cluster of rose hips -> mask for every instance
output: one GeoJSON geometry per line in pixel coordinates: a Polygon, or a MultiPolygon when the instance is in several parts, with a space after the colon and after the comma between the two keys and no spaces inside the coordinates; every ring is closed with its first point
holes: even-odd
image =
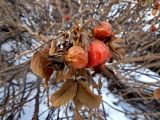
{"type": "Polygon", "coordinates": [[[93,36],[89,42],[88,49],[86,50],[80,45],[78,44],[71,47],[70,47],[65,56],[65,61],[66,61],[74,68],[79,69],[87,67],[88,68],[93,68],[104,63],[112,58],[112,53],[109,47],[106,43],[109,38],[110,40],[110,38],[112,34],[112,27],[109,22],[99,22],[97,26],[93,28],[92,32],[93,34],[93,36]]]}
{"type": "Polygon", "coordinates": [[[50,101],[54,107],[58,107],[65,104],[71,100],[73,100],[74,104],[77,110],[83,106],[90,108],[98,108],[102,100],[101,96],[95,94],[91,91],[90,86],[95,87],[100,86],[92,79],[92,75],[86,68],[94,68],[95,73],[103,70],[105,65],[103,64],[107,61],[110,61],[111,58],[115,58],[115,55],[122,56],[124,51],[123,46],[120,45],[123,43],[123,39],[118,38],[114,36],[110,23],[105,21],[101,22],[94,20],[94,21],[89,21],[83,24],[81,24],[77,21],[73,27],[70,31],[63,31],[61,35],[56,39],[51,41],[44,45],[43,49],[40,50],[34,53],[31,60],[31,67],[32,71],[43,79],[45,83],[45,87],[48,88],[48,82],[52,74],[55,73],[56,84],[57,82],[64,82],[60,89],[55,92],[51,95],[50,101]],[[90,23],[96,22],[98,24],[94,26],[92,23],[89,28],[90,23]],[[92,101],[90,104],[90,99],[92,101]]]}
{"type": "MultiPolygon", "coordinates": [[[[47,44],[45,44],[44,48],[34,54],[31,60],[31,67],[33,72],[38,75],[45,80],[45,85],[48,86],[48,81],[54,71],[58,74],[60,71],[60,74],[68,74],[70,73],[65,73],[67,68],[68,70],[72,69],[77,70],[81,69],[83,72],[84,68],[96,68],[97,71],[99,70],[97,68],[101,68],[101,64],[102,66],[106,61],[110,61],[112,57],[113,58],[121,58],[125,54],[125,50],[123,45],[122,47],[123,39],[116,37],[113,33],[112,27],[109,22],[105,21],[101,22],[93,20],[97,23],[95,26],[91,25],[91,27],[86,27],[91,21],[84,24],[75,23],[75,24],[71,30],[62,32],[62,33],[58,39],[54,40],[53,40],[47,44]]],[[[84,76],[82,74],[75,72],[74,76],[80,75],[84,76]]],[[[68,79],[70,78],[66,78],[64,79],[68,79]]],[[[73,75],[68,75],[71,76],[73,75]]]]}

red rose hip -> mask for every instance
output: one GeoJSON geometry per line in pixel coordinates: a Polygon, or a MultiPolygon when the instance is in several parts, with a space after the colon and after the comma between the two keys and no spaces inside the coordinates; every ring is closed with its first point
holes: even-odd
{"type": "Polygon", "coordinates": [[[68,21],[72,18],[68,15],[65,15],[65,20],[68,21]]]}
{"type": "Polygon", "coordinates": [[[105,43],[99,40],[95,40],[91,42],[89,50],[89,61],[87,67],[94,67],[98,65],[103,64],[103,63],[111,58],[112,58],[112,54],[108,46],[105,45],[105,43]]]}
{"type": "Polygon", "coordinates": [[[108,22],[100,22],[100,24],[96,26],[93,30],[93,35],[96,39],[103,40],[111,36],[112,34],[112,27],[110,23],[108,22]]]}

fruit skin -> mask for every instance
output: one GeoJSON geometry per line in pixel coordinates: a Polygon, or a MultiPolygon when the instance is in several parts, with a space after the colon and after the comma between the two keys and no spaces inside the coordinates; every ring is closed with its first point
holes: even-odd
{"type": "Polygon", "coordinates": [[[68,21],[72,18],[68,15],[65,15],[65,20],[68,21]]]}
{"type": "Polygon", "coordinates": [[[159,9],[160,5],[160,1],[159,0],[155,0],[153,1],[154,5],[154,7],[153,5],[154,9],[159,9]]]}
{"type": "Polygon", "coordinates": [[[99,65],[104,63],[105,61],[110,60],[111,57],[112,59],[112,54],[108,46],[105,45],[105,43],[99,40],[95,40],[91,42],[89,50],[89,61],[87,67],[95,67],[99,65]]]}
{"type": "Polygon", "coordinates": [[[88,53],[84,50],[82,50],[84,49],[78,46],[74,46],[72,47],[68,50],[67,56],[66,54],[65,56],[65,60],[69,62],[71,65],[73,67],[77,69],[84,68],[88,63],[88,53]]]}
{"type": "Polygon", "coordinates": [[[105,21],[101,22],[100,23],[100,24],[96,26],[93,30],[93,35],[96,39],[103,40],[111,36],[112,34],[112,27],[110,23],[105,21]]]}
{"type": "Polygon", "coordinates": [[[151,25],[151,29],[150,27],[151,32],[156,32],[157,31],[157,27],[155,25],[151,25]]]}

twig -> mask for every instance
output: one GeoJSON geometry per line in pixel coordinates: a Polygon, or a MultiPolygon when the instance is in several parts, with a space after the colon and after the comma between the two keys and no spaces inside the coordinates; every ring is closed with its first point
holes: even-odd
{"type": "Polygon", "coordinates": [[[49,42],[53,40],[55,40],[63,36],[64,35],[61,35],[54,38],[51,38],[47,41],[42,44],[36,48],[32,50],[30,50],[28,51],[23,53],[23,54],[18,55],[14,60],[16,60],[20,58],[22,56],[35,51],[42,47],[49,42]]]}

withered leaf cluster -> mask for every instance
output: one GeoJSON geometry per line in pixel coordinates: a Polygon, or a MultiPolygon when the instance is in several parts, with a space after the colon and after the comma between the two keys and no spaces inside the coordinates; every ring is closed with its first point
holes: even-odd
{"type": "Polygon", "coordinates": [[[52,104],[54,107],[58,107],[62,105],[64,105],[70,101],[71,100],[73,101],[76,108],[78,109],[82,107],[83,106],[90,108],[98,108],[101,102],[102,101],[101,96],[97,95],[92,92],[90,88],[86,83],[86,82],[82,80],[78,80],[76,81],[72,79],[70,79],[66,81],[59,90],[52,94],[50,100],[52,104]]]}
{"type": "MultiPolygon", "coordinates": [[[[62,39],[57,39],[47,43],[42,49],[34,53],[34,54],[31,60],[31,67],[32,71],[43,79],[44,79],[46,87],[48,87],[48,82],[53,72],[55,72],[55,80],[57,84],[62,83],[64,84],[55,92],[51,95],[50,100],[50,101],[54,107],[59,107],[63,105],[65,105],[70,102],[68,101],[73,101],[74,105],[76,109],[80,109],[83,105],[84,106],[91,109],[95,108],[99,108],[100,104],[102,101],[102,97],[99,95],[94,94],[90,88],[94,88],[98,89],[102,86],[100,81],[98,84],[93,80],[93,76],[90,73],[87,67],[85,68],[75,68],[76,66],[84,62],[84,63],[89,61],[85,61],[84,57],[88,57],[88,53],[84,51],[88,51],[90,46],[90,42],[94,39],[93,36],[94,35],[90,36],[91,32],[91,28],[88,29],[86,26],[91,23],[90,22],[90,21],[82,25],[81,26],[79,22],[75,22],[75,26],[70,31],[66,31],[62,32],[62,39]],[[71,51],[70,47],[74,48],[77,51],[73,52],[71,51]],[[77,63],[72,66],[72,62],[76,62],[74,61],[78,61],[78,64],[77,63]],[[68,57],[69,52],[71,53],[72,57],[68,57]],[[76,46],[75,48],[71,46],[76,46]],[[71,62],[68,60],[71,59],[71,62]],[[80,60],[83,59],[84,61],[80,60]],[[60,42],[60,44],[57,43],[60,42]],[[81,47],[76,47],[79,46],[81,47]]],[[[100,43],[105,45],[108,46],[112,53],[114,58],[122,58],[125,54],[125,50],[123,45],[124,41],[123,39],[117,37],[116,38],[114,34],[110,36],[107,41],[101,42],[100,43]]],[[[98,69],[98,67],[96,68],[92,68],[94,71],[94,69],[98,69]]],[[[111,27],[109,23],[108,22],[109,27],[111,27]]]]}

